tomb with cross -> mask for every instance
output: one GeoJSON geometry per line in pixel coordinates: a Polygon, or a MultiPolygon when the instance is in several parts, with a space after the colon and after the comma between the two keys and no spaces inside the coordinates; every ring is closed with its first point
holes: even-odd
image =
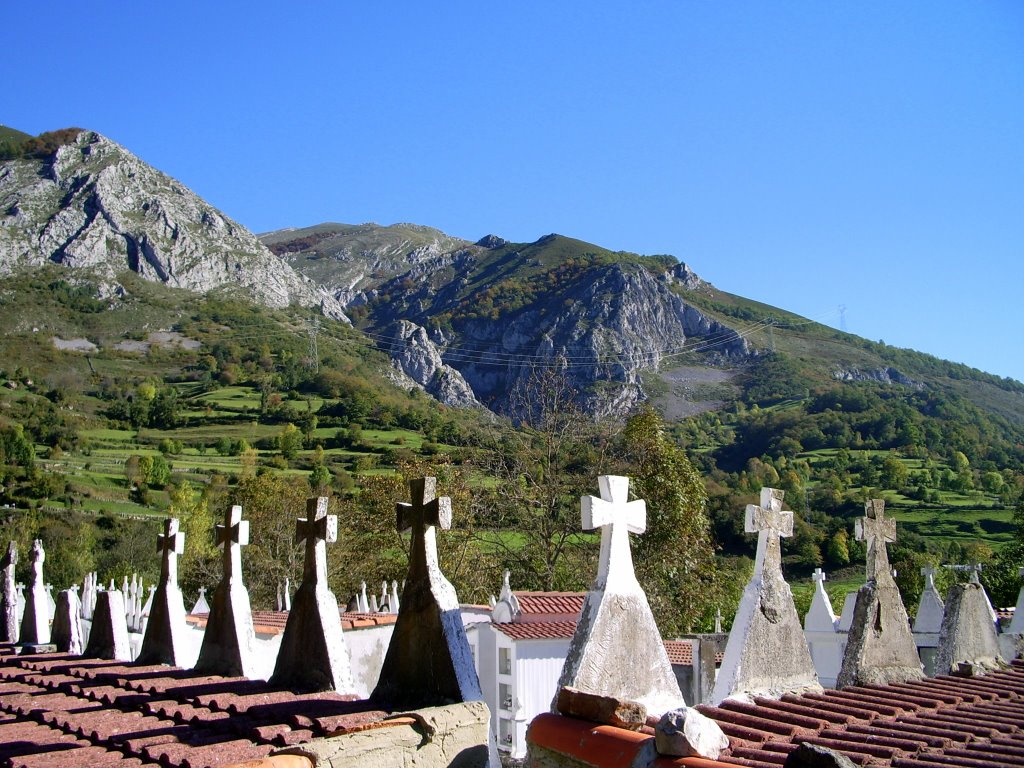
{"type": "Polygon", "coordinates": [[[791,537],[793,533],[793,513],[783,509],[784,491],[771,488],[761,488],[760,505],[748,504],[745,510],[745,532],[758,534],[754,572],[756,577],[767,572],[773,576],[777,570],[781,575],[781,538],[791,537]]]}
{"type": "Polygon", "coordinates": [[[294,596],[271,681],[274,685],[309,691],[336,691],[343,694],[355,694],[355,684],[352,677],[349,653],[342,631],[340,614],[336,598],[328,587],[326,544],[337,541],[337,516],[328,514],[328,497],[315,497],[307,500],[306,517],[297,519],[295,541],[305,544],[303,578],[294,596]]]}
{"type": "Polygon", "coordinates": [[[887,543],[896,541],[896,524],[894,519],[885,516],[885,502],[881,499],[872,499],[865,502],[865,517],[855,520],[855,533],[857,541],[865,541],[867,546],[866,563],[866,577],[868,581],[881,579],[892,581],[893,576],[887,553],[887,543]]]}
{"type": "Polygon", "coordinates": [[[215,589],[199,656],[195,669],[206,674],[254,677],[257,671],[254,630],[250,599],[243,582],[241,562],[241,547],[249,544],[249,522],[242,519],[242,506],[234,505],[226,510],[223,524],[218,524],[215,529],[216,543],[223,548],[221,581],[215,589]]]}
{"type": "Polygon", "coordinates": [[[0,642],[17,642],[18,638],[19,626],[17,618],[17,595],[15,571],[18,558],[17,546],[12,540],[0,561],[0,566],[2,570],[0,586],[0,642]]]}
{"type": "Polygon", "coordinates": [[[581,519],[583,530],[601,530],[601,544],[597,576],[588,593],[560,676],[558,691],[567,686],[591,694],[639,702],[646,707],[649,715],[659,715],[685,704],[644,591],[636,580],[628,533],[640,534],[646,530],[646,503],[642,500],[629,501],[629,477],[601,475],[598,479],[601,496],[581,496],[581,519]]]}
{"type": "Polygon", "coordinates": [[[827,574],[820,568],[816,568],[812,576],[815,585],[814,592],[810,607],[804,619],[804,633],[819,681],[825,687],[833,686],[840,670],[846,634],[838,631],[838,619],[835,615],[831,600],[824,586],[827,574]]]}
{"type": "Polygon", "coordinates": [[[793,513],[783,509],[784,490],[765,487],[760,492],[759,504],[748,504],[745,509],[745,531],[758,534],[754,572],[741,597],[714,690],[713,699],[716,703],[733,696],[762,696],[777,697],[784,694],[821,690],[806,638],[797,613],[791,590],[784,578],[781,567],[781,538],[791,536],[793,531],[793,513]]]}
{"type": "MultiPolygon", "coordinates": [[[[179,520],[167,517],[164,521],[164,530],[158,537],[157,548],[161,555],[161,571],[157,588],[154,594],[147,625],[138,658],[139,662],[146,664],[163,663],[178,666],[184,664],[187,626],[183,597],[178,584],[177,557],[184,553],[184,533],[180,531],[179,520]]],[[[124,596],[122,595],[120,608],[124,611],[124,596]]]]}
{"type": "Polygon", "coordinates": [[[443,702],[482,700],[482,695],[461,616],[457,593],[441,571],[437,551],[436,528],[450,529],[452,520],[452,505],[449,497],[438,497],[436,477],[425,477],[409,481],[410,502],[396,504],[397,529],[401,532],[411,532],[409,564],[396,622],[377,685],[370,699],[391,707],[418,707],[436,705],[443,702]]]}
{"type": "Polygon", "coordinates": [[[977,675],[996,670],[1003,666],[997,627],[998,620],[979,578],[981,564],[969,565],[945,565],[947,569],[971,575],[967,582],[954,584],[948,591],[935,661],[935,674],[940,675],[977,675]]]}
{"type": "Polygon", "coordinates": [[[835,633],[837,619],[830,598],[824,587],[826,575],[821,568],[816,568],[812,576],[815,586],[811,604],[804,621],[804,630],[835,633]]]}
{"type": "Polygon", "coordinates": [[[43,572],[45,553],[41,540],[37,539],[33,543],[31,555],[32,571],[20,628],[20,643],[39,648],[50,644],[50,607],[43,572]]]}
{"type": "Polygon", "coordinates": [[[837,680],[838,687],[912,681],[923,678],[923,668],[904,604],[889,564],[886,545],[897,538],[895,520],[885,517],[885,500],[872,499],[865,502],[865,516],[856,521],[856,536],[867,543],[866,566],[866,583],[857,593],[841,672],[837,680]]]}

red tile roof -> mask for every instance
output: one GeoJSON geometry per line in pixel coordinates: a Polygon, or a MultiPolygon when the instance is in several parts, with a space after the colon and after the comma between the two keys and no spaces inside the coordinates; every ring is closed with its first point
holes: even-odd
{"type": "Polygon", "coordinates": [[[692,665],[693,661],[693,645],[692,641],[686,640],[665,640],[664,644],[670,663],[674,665],[692,665]]]}
{"type": "Polygon", "coordinates": [[[261,681],[200,675],[163,665],[146,666],[82,658],[63,654],[15,655],[13,646],[0,644],[0,765],[5,768],[139,766],[219,766],[261,758],[277,747],[310,740],[317,737],[393,723],[383,719],[387,713],[335,693],[298,694],[273,687],[261,681]]]}
{"type": "MultiPolygon", "coordinates": [[[[394,624],[397,620],[397,614],[385,613],[367,613],[343,612],[341,616],[341,624],[344,631],[349,631],[356,629],[394,624]]],[[[253,622],[255,631],[259,634],[280,634],[284,632],[289,613],[285,611],[253,611],[253,622]]],[[[188,615],[187,621],[197,627],[201,628],[205,627],[208,620],[209,613],[188,615]]]]}
{"type": "MultiPolygon", "coordinates": [[[[716,707],[701,704],[697,709],[717,721],[730,740],[730,747],[716,760],[659,758],[655,763],[658,767],[683,766],[702,768],[742,766],[770,768],[784,764],[786,756],[804,742],[824,746],[843,753],[858,765],[916,768],[1024,766],[1024,661],[1017,660],[1006,670],[972,678],[945,676],[901,684],[856,686],[820,694],[786,695],[780,701],[758,698],[753,704],[727,701],[716,707]]],[[[621,755],[639,753],[640,741],[652,738],[650,728],[638,733],[545,713],[535,720],[528,735],[531,743],[566,754],[583,758],[596,767],[618,765],[621,755]]]]}
{"type": "Polygon", "coordinates": [[[519,640],[550,639],[571,639],[575,631],[577,621],[562,621],[560,622],[521,622],[497,623],[491,624],[494,628],[511,638],[519,640]]]}
{"type": "Polygon", "coordinates": [[[581,613],[586,595],[586,592],[554,592],[518,591],[514,593],[519,603],[521,611],[518,621],[523,622],[537,620],[553,621],[556,616],[565,618],[560,620],[576,619],[581,613]]]}

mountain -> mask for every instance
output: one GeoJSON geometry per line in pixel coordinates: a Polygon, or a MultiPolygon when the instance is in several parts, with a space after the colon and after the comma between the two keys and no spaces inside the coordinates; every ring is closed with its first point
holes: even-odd
{"type": "Polygon", "coordinates": [[[0,275],[53,263],[98,276],[108,292],[125,290],[121,275],[128,270],[148,280],[202,294],[215,290],[237,290],[266,306],[281,307],[292,303],[320,306],[326,315],[343,318],[341,306],[329,294],[285,265],[249,232],[169,176],[154,169],[116,143],[92,131],[70,129],[40,136],[23,155],[0,163],[0,275]]]}
{"type": "Polygon", "coordinates": [[[533,243],[510,243],[491,235],[471,244],[426,227],[329,224],[263,235],[262,240],[300,272],[323,284],[383,347],[392,350],[397,368],[438,397],[441,382],[454,382],[452,404],[467,402],[466,385],[476,400],[501,413],[515,413],[517,394],[538,369],[559,368],[582,394],[586,407],[596,413],[623,414],[648,396],[643,374],[656,370],[688,344],[702,349],[701,362],[738,366],[758,356],[738,332],[685,300],[686,293],[710,288],[697,275],[671,257],[647,257],[615,252],[553,233],[533,243]],[[422,366],[422,358],[441,361],[441,365],[422,366]]]}

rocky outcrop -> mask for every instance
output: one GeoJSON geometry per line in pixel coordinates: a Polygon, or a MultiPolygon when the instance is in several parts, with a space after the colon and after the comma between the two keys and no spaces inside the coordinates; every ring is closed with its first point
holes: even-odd
{"type": "Polygon", "coordinates": [[[887,384],[895,384],[920,389],[924,387],[922,383],[908,377],[893,367],[863,370],[854,367],[839,369],[833,372],[833,377],[840,381],[866,381],[887,384]]]}
{"type": "Polygon", "coordinates": [[[95,132],[81,131],[73,142],[60,148],[50,158],[15,160],[0,164],[0,276],[19,268],[55,263],[71,268],[87,269],[107,283],[108,290],[127,269],[148,280],[195,292],[234,287],[265,306],[282,307],[292,303],[321,306],[326,315],[343,319],[343,308],[331,295],[297,273],[263,246],[254,235],[222,214],[178,182],[153,168],[120,146],[95,132]]]}
{"type": "Polygon", "coordinates": [[[510,319],[468,321],[461,330],[463,343],[490,348],[458,366],[480,399],[497,404],[498,411],[509,409],[508,395],[533,375],[536,368],[555,366],[563,369],[573,386],[586,394],[588,409],[600,414],[623,414],[646,397],[640,375],[646,370],[655,370],[679,356],[687,342],[700,338],[705,358],[717,362],[738,362],[749,353],[746,339],[687,303],[647,269],[623,264],[615,264],[590,271],[586,278],[565,294],[553,296],[510,319]]]}
{"type": "Polygon", "coordinates": [[[441,402],[454,407],[480,406],[469,384],[458,370],[444,363],[439,349],[429,337],[425,329],[411,322],[402,320],[396,324],[390,350],[394,366],[418,385],[441,402]]]}

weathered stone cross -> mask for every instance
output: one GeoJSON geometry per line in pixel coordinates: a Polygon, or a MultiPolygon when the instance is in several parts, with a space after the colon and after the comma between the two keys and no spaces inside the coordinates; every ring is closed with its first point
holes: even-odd
{"type": "Polygon", "coordinates": [[[167,518],[164,522],[164,532],[158,535],[157,549],[162,555],[162,563],[160,581],[161,585],[166,584],[177,585],[177,556],[184,554],[184,533],[179,531],[179,519],[167,518]]]}
{"type": "Polygon", "coordinates": [[[886,543],[896,541],[896,523],[894,519],[884,517],[885,502],[881,499],[872,499],[865,502],[865,517],[857,519],[855,525],[856,540],[863,540],[867,542],[866,566],[866,576],[868,580],[878,580],[881,575],[888,580],[893,579],[888,559],[886,543]]]}
{"type": "Polygon", "coordinates": [[[0,640],[8,642],[14,642],[18,640],[17,599],[15,579],[15,569],[18,559],[16,544],[12,541],[0,562],[0,567],[3,571],[3,582],[0,586],[0,607],[3,615],[0,615],[0,640]]]}
{"type": "Polygon", "coordinates": [[[937,572],[933,565],[927,565],[921,568],[921,575],[925,577],[925,581],[924,590],[935,590],[934,577],[937,572]]]}
{"type": "Polygon", "coordinates": [[[760,494],[760,505],[747,504],[745,512],[745,531],[749,533],[758,533],[758,541],[755,562],[754,578],[758,578],[768,568],[781,574],[781,553],[780,538],[793,536],[793,512],[782,509],[784,495],[784,491],[778,489],[763,487],[760,494]]]}
{"type": "Polygon", "coordinates": [[[970,572],[970,583],[979,583],[979,575],[982,570],[982,566],[981,562],[976,564],[959,565],[945,565],[944,567],[949,570],[961,572],[970,572]]]}
{"type": "Polygon", "coordinates": [[[646,502],[642,500],[628,501],[629,477],[604,475],[598,477],[601,498],[581,496],[581,514],[582,528],[588,531],[601,528],[601,547],[596,588],[609,588],[608,579],[628,578],[635,582],[635,574],[629,544],[628,533],[643,534],[646,529],[646,502]]]}
{"type": "Polygon", "coordinates": [[[397,529],[401,532],[412,531],[412,542],[410,554],[409,580],[415,580],[426,575],[428,569],[439,568],[436,543],[435,526],[439,526],[444,530],[450,529],[452,520],[452,506],[450,497],[436,497],[436,477],[426,477],[409,480],[411,503],[400,502],[396,504],[397,529]]]}
{"type": "Polygon", "coordinates": [[[823,583],[826,579],[826,575],[820,567],[816,568],[812,576],[812,577],[815,582],[823,585],[823,583]]]}
{"type": "Polygon", "coordinates": [[[242,507],[238,505],[232,505],[225,514],[225,520],[223,525],[216,525],[216,545],[224,544],[223,565],[223,574],[225,578],[242,575],[241,562],[241,547],[249,544],[249,522],[241,519],[242,507]]]}
{"type": "Polygon", "coordinates": [[[316,497],[307,500],[306,518],[301,518],[296,521],[295,543],[305,542],[304,581],[313,584],[320,583],[327,584],[326,544],[337,542],[337,515],[327,515],[328,497],[316,497]]]}

